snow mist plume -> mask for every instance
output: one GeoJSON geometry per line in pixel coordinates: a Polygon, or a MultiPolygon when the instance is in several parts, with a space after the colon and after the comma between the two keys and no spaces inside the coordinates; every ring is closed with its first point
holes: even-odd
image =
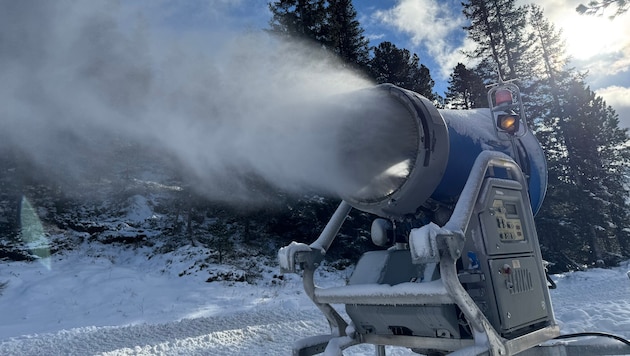
{"type": "Polygon", "coordinates": [[[336,116],[334,110],[345,93],[372,85],[316,48],[277,40],[262,32],[242,35],[206,34],[207,38],[185,32],[180,36],[148,26],[143,16],[112,2],[36,1],[7,1],[1,1],[0,24],[0,149],[25,157],[52,178],[80,179],[86,175],[97,176],[112,168],[112,163],[126,158],[117,156],[116,148],[134,145],[174,158],[183,176],[198,185],[210,198],[244,200],[251,195],[250,181],[254,178],[288,191],[298,192],[313,188],[330,194],[345,184],[335,168],[339,163],[339,129],[358,124],[336,116]]]}

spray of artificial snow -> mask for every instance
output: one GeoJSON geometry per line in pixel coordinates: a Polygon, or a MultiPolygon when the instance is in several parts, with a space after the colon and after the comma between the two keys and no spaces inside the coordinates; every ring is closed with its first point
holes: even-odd
{"type": "Polygon", "coordinates": [[[349,100],[343,94],[372,85],[336,61],[319,48],[299,43],[282,41],[261,32],[244,34],[212,33],[202,36],[156,28],[139,13],[131,13],[115,3],[102,1],[78,2],[3,1],[0,16],[0,99],[0,150],[16,155],[40,168],[39,172],[59,181],[80,181],[87,176],[108,176],[116,163],[129,158],[136,148],[174,159],[181,174],[213,199],[242,200],[252,196],[252,180],[295,192],[313,188],[332,193],[344,184],[342,175],[335,173],[341,164],[339,151],[352,152],[346,139],[361,132],[369,140],[391,138],[382,134],[383,128],[373,135],[365,132],[371,125],[368,117],[339,117],[337,108],[371,105],[366,112],[390,109],[371,98],[360,102],[349,100]],[[338,132],[358,124],[360,128],[344,134],[338,132]]]}

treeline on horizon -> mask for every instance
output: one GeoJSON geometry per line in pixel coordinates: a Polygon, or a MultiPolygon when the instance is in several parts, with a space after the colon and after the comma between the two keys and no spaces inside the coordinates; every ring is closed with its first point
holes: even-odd
{"type": "MultiPolygon", "coordinates": [[[[554,264],[552,271],[566,271],[599,264],[610,265],[630,257],[630,215],[628,179],[629,150],[627,129],[620,128],[618,114],[589,88],[585,81],[585,74],[571,67],[560,33],[545,17],[541,8],[535,5],[516,6],[513,0],[469,0],[462,3],[462,11],[470,23],[463,29],[478,46],[468,54],[471,65],[458,64],[453,69],[444,98],[434,91],[434,80],[418,55],[387,41],[371,46],[364,33],[351,0],[281,0],[268,3],[272,14],[267,32],[289,39],[308,40],[340,58],[347,67],[360,72],[377,83],[390,83],[416,92],[432,100],[437,106],[464,110],[487,106],[486,85],[497,81],[497,70],[505,81],[515,79],[523,94],[527,121],[546,152],[549,175],[547,195],[536,221],[543,257],[554,264]]],[[[200,244],[216,252],[216,262],[223,263],[247,250],[274,255],[278,248],[294,241],[310,243],[318,236],[339,203],[336,199],[307,194],[297,197],[282,192],[251,177],[255,190],[269,199],[263,205],[237,206],[209,200],[183,177],[179,177],[168,157],[158,157],[134,145],[121,145],[115,167],[108,167],[107,177],[100,171],[94,173],[93,182],[76,182],[68,189],[48,180],[52,172],[41,172],[22,152],[8,150],[0,158],[0,258],[27,259],[30,252],[20,237],[20,205],[26,195],[35,206],[49,212],[40,218],[55,231],[70,230],[88,234],[96,241],[105,227],[99,225],[99,219],[115,219],[134,194],[151,194],[154,186],[143,186],[132,178],[145,170],[171,173],[169,186],[178,186],[162,196],[154,209],[165,217],[163,225],[153,227],[163,240],[162,251],[189,244],[200,244]],[[89,184],[103,190],[104,182],[110,182],[104,199],[84,194],[83,187],[89,184]],[[253,248],[240,249],[239,243],[253,248]]],[[[373,216],[353,209],[328,256],[340,261],[339,266],[355,262],[361,252],[373,248],[368,237],[373,216]]],[[[142,234],[124,241],[135,246],[154,244],[142,234]]],[[[51,253],[72,247],[70,241],[60,241],[51,247],[51,253]]]]}
{"type": "Polygon", "coordinates": [[[619,126],[619,116],[585,82],[586,74],[571,66],[561,33],[546,17],[542,8],[533,4],[517,6],[514,0],[470,0],[462,2],[462,10],[469,24],[462,29],[477,45],[474,50],[466,54],[473,66],[468,67],[460,63],[453,69],[444,98],[433,91],[434,82],[428,69],[416,54],[387,41],[371,47],[364,33],[351,0],[280,0],[268,4],[272,14],[269,31],[277,35],[311,40],[338,56],[349,65],[379,83],[391,83],[417,92],[432,100],[438,106],[464,110],[488,106],[486,85],[497,82],[497,71],[504,80],[515,80],[522,92],[528,122],[547,154],[549,177],[546,199],[535,219],[544,257],[555,264],[557,270],[577,269],[584,265],[611,265],[630,256],[630,207],[628,203],[628,165],[630,157],[628,130],[619,126]]]}

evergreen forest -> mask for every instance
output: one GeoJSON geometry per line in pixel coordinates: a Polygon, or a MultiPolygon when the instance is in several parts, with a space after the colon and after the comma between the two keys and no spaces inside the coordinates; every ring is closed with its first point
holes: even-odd
{"type": "MultiPolygon", "coordinates": [[[[499,74],[503,80],[514,80],[523,94],[527,122],[546,152],[549,177],[546,197],[536,221],[543,257],[550,262],[553,272],[581,269],[590,266],[612,266],[630,257],[630,188],[628,180],[630,157],[628,129],[620,127],[618,113],[587,85],[587,74],[571,66],[559,29],[547,20],[542,8],[534,4],[520,5],[514,0],[463,0],[462,11],[469,23],[464,29],[477,46],[466,55],[474,65],[460,63],[452,69],[446,94],[436,93],[430,71],[418,55],[389,41],[372,45],[366,36],[351,0],[279,0],[268,3],[271,14],[266,32],[285,39],[311,42],[318,48],[339,58],[343,65],[376,83],[391,83],[423,95],[440,108],[468,110],[487,107],[487,86],[496,82],[499,74]]],[[[298,196],[274,189],[252,177],[252,184],[268,198],[269,204],[233,204],[211,200],[193,187],[197,183],[180,178],[170,157],[156,157],[142,147],[120,143],[115,154],[121,155],[120,167],[110,167],[112,177],[102,174],[90,180],[73,182],[74,187],[98,187],[105,180],[116,182],[94,194],[86,194],[83,189],[72,189],[48,178],[61,172],[45,172],[23,152],[0,144],[0,259],[25,260],[41,257],[30,247],[28,233],[19,228],[28,211],[38,214],[45,228],[52,231],[75,231],[75,235],[54,235],[49,254],[54,254],[86,241],[142,246],[159,243],[160,249],[167,252],[187,244],[209,248],[214,262],[223,263],[247,253],[274,258],[278,248],[292,241],[311,242],[318,236],[339,202],[337,198],[305,193],[298,196]],[[168,223],[148,232],[145,226],[125,226],[124,234],[116,232],[109,223],[128,208],[130,200],[159,188],[133,179],[145,171],[159,171],[169,167],[170,186],[177,187],[153,202],[154,210],[166,216],[168,223]]],[[[369,229],[373,216],[354,210],[342,229],[329,258],[342,265],[352,263],[363,251],[374,248],[369,240],[369,229]]],[[[596,12],[597,7],[583,7],[583,13],[596,12]]]]}

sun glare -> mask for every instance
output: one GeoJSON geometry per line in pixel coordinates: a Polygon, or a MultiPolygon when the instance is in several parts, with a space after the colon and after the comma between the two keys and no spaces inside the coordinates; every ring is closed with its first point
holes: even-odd
{"type": "Polygon", "coordinates": [[[612,52],[618,49],[618,44],[623,43],[624,31],[622,21],[608,19],[604,17],[588,16],[575,14],[571,14],[563,19],[558,25],[562,28],[568,53],[575,59],[580,60],[587,60],[599,55],[612,52]]]}

